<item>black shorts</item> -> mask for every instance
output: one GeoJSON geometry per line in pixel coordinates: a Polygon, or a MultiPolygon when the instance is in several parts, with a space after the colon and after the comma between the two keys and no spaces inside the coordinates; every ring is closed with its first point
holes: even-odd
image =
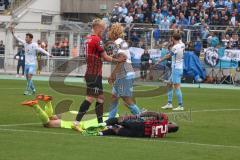
{"type": "Polygon", "coordinates": [[[103,94],[103,93],[102,77],[101,76],[91,75],[85,75],[86,87],[87,85],[86,94],[87,96],[98,97],[98,96],[103,94]]]}
{"type": "Polygon", "coordinates": [[[127,121],[123,122],[119,125],[121,125],[124,127],[120,129],[117,134],[118,136],[131,137],[145,137],[144,130],[145,132],[144,128],[144,124],[143,122],[135,121],[127,121]]]}

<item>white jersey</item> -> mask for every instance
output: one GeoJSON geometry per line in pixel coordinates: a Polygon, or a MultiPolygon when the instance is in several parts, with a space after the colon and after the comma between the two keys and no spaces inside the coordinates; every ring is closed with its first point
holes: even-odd
{"type": "Polygon", "coordinates": [[[114,42],[115,44],[114,50],[113,54],[117,54],[122,53],[126,55],[127,57],[127,59],[123,66],[122,70],[118,73],[116,75],[117,79],[124,77],[126,77],[130,79],[134,78],[135,77],[135,73],[132,66],[131,56],[127,42],[121,38],[119,38],[114,42]]]}
{"type": "Polygon", "coordinates": [[[179,42],[179,43],[173,46],[171,50],[172,52],[172,69],[183,69],[184,58],[185,44],[183,42],[179,42]]]}
{"type": "Polygon", "coordinates": [[[31,44],[26,43],[25,41],[15,36],[14,36],[16,39],[24,45],[25,53],[25,64],[28,65],[36,65],[37,52],[40,52],[45,54],[49,56],[50,54],[46,51],[43,49],[39,47],[38,47],[37,43],[32,42],[31,44]]]}
{"type": "Polygon", "coordinates": [[[127,61],[125,62],[130,63],[131,63],[131,56],[127,42],[121,38],[119,38],[114,42],[116,46],[114,49],[114,54],[124,53],[127,57],[127,61]]]}

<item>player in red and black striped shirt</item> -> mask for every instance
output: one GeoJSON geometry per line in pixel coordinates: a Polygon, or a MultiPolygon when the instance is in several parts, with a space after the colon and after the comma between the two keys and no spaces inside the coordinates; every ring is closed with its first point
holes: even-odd
{"type": "Polygon", "coordinates": [[[144,137],[161,138],[165,137],[167,133],[173,133],[178,131],[179,127],[176,123],[168,121],[168,117],[167,115],[163,113],[151,112],[143,112],[142,114],[136,115],[124,116],[116,118],[111,118],[106,121],[107,126],[108,129],[101,132],[100,131],[100,135],[106,136],[109,135],[113,135],[129,137],[144,137]]]}
{"type": "Polygon", "coordinates": [[[93,34],[88,36],[85,44],[85,48],[87,59],[87,68],[86,75],[96,75],[101,76],[102,74],[102,55],[101,55],[104,51],[102,42],[101,38],[97,35],[96,35],[93,34]]]}
{"type": "Polygon", "coordinates": [[[102,75],[102,60],[110,62],[122,62],[125,60],[121,60],[113,58],[107,55],[103,48],[103,44],[101,38],[103,33],[105,29],[105,22],[99,19],[95,19],[92,24],[92,28],[93,32],[90,36],[87,37],[85,51],[86,49],[87,66],[87,70],[85,76],[86,83],[87,87],[87,94],[86,98],[82,104],[81,104],[76,120],[73,125],[73,129],[80,131],[78,127],[80,122],[82,118],[89,108],[92,103],[93,103],[94,99],[96,99],[96,106],[95,108],[98,120],[98,123],[102,123],[104,97],[103,96],[102,75]]]}

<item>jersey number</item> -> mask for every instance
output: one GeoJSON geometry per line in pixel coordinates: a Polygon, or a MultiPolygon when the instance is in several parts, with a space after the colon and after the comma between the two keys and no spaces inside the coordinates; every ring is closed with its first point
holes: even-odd
{"type": "Polygon", "coordinates": [[[167,125],[161,125],[157,126],[153,126],[152,129],[152,137],[157,137],[155,136],[166,134],[168,130],[167,129],[167,125]]]}

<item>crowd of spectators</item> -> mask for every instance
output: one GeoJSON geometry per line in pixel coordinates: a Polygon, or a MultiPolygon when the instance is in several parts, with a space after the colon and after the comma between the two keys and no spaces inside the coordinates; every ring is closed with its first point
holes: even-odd
{"type": "Polygon", "coordinates": [[[111,15],[111,22],[120,22],[129,24],[132,23],[150,23],[157,24],[166,29],[171,28],[171,26],[175,24],[184,26],[191,25],[196,25],[200,24],[204,22],[208,25],[222,25],[229,26],[227,25],[235,26],[239,26],[240,16],[240,1],[236,0],[122,0],[114,6],[111,15]]]}
{"type": "Polygon", "coordinates": [[[65,39],[61,41],[57,41],[53,46],[51,52],[53,56],[68,56],[70,55],[69,44],[68,40],[66,39],[65,39]]]}
{"type": "Polygon", "coordinates": [[[10,6],[11,0],[0,0],[0,10],[4,10],[9,8],[10,6]]]}
{"type": "MultiPolygon", "coordinates": [[[[123,0],[116,3],[109,18],[111,22],[116,22],[125,23],[128,28],[131,23],[141,23],[148,24],[146,23],[154,24],[158,26],[154,32],[153,36],[156,41],[160,40],[164,41],[168,40],[169,34],[168,29],[179,29],[183,31],[185,29],[192,29],[191,40],[193,41],[188,45],[192,48],[200,48],[199,46],[207,47],[207,39],[213,34],[213,30],[222,30],[218,35],[221,43],[227,48],[231,49],[240,48],[239,44],[240,30],[240,0],[123,0]],[[220,29],[217,27],[225,27],[224,29],[220,29]]],[[[131,43],[135,45],[140,43],[143,38],[149,35],[142,33],[131,32],[131,34],[129,35],[131,43]]],[[[187,38],[187,34],[183,32],[183,41],[186,42],[187,38]]]]}

